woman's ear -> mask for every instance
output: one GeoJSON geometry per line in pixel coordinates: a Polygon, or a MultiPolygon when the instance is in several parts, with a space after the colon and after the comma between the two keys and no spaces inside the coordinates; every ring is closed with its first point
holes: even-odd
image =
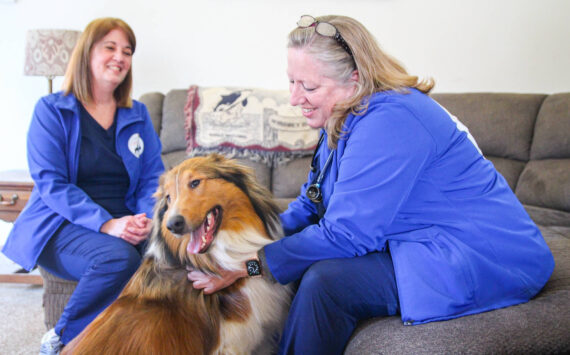
{"type": "Polygon", "coordinates": [[[358,82],[359,80],[359,73],[357,69],[355,69],[352,73],[350,79],[351,81],[358,82]]]}

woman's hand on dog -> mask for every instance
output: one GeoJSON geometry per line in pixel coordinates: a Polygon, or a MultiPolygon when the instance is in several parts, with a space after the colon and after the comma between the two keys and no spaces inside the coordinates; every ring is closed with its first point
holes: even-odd
{"type": "Polygon", "coordinates": [[[100,231],[107,234],[123,239],[129,243],[135,245],[137,245],[148,238],[152,227],[152,221],[148,218],[147,218],[145,213],[141,213],[133,216],[127,216],[112,219],[106,222],[101,226],[100,231]]]}
{"type": "Polygon", "coordinates": [[[204,294],[212,294],[231,285],[240,278],[248,276],[246,270],[231,271],[223,270],[220,276],[206,274],[196,270],[187,267],[188,273],[188,278],[192,283],[193,287],[196,289],[203,289],[204,294]]]}

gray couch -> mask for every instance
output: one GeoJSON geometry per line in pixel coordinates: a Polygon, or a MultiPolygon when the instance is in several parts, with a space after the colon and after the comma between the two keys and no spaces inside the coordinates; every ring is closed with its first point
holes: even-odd
{"type": "MultiPolygon", "coordinates": [[[[346,349],[345,354],[454,353],[555,353],[570,352],[570,93],[552,95],[497,93],[465,93],[461,94],[433,94],[434,98],[455,115],[468,127],[485,155],[504,176],[533,219],[539,226],[554,255],[556,266],[550,281],[537,297],[528,303],[448,321],[405,327],[399,317],[376,318],[361,323],[353,335],[346,349]]],[[[144,94],[140,99],[148,108],[163,145],[163,160],[167,169],[185,159],[184,113],[187,91],[182,89],[169,91],[166,95],[159,93],[144,94]]],[[[282,209],[298,194],[300,185],[305,181],[310,164],[310,155],[271,167],[265,164],[242,159],[243,163],[254,168],[258,180],[272,191],[282,209]]],[[[48,327],[55,322],[74,284],[44,274],[47,278],[45,295],[46,323],[48,327]]]]}

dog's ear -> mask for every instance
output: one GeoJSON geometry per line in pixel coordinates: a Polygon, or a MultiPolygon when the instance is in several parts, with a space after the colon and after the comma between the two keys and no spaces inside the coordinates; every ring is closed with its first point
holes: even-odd
{"type": "Polygon", "coordinates": [[[155,199],[154,213],[154,217],[156,224],[160,224],[166,211],[168,207],[165,196],[164,185],[166,178],[168,173],[165,173],[160,176],[159,180],[159,184],[157,189],[153,196],[155,199]]]}
{"type": "Polygon", "coordinates": [[[154,208],[153,224],[151,234],[150,241],[153,246],[154,254],[153,252],[154,257],[160,259],[168,265],[179,267],[182,265],[181,261],[176,258],[174,252],[170,250],[163,234],[162,227],[162,223],[165,214],[168,209],[168,205],[165,194],[164,185],[168,173],[164,173],[160,178],[157,190],[153,196],[156,201],[154,208]]]}
{"type": "Polygon", "coordinates": [[[217,175],[221,178],[232,183],[244,192],[249,198],[257,214],[263,222],[267,231],[272,238],[277,239],[281,237],[282,231],[279,216],[279,208],[275,202],[270,191],[257,182],[253,169],[241,164],[234,160],[226,158],[214,153],[212,157],[216,163],[217,171],[217,175]]]}
{"type": "Polygon", "coordinates": [[[158,186],[157,189],[153,195],[156,201],[160,200],[163,196],[164,195],[164,191],[163,187],[166,176],[169,173],[163,173],[159,178],[158,186]]]}

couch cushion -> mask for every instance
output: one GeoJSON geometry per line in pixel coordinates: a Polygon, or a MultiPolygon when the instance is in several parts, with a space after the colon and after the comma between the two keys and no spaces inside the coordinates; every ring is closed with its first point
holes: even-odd
{"type": "Polygon", "coordinates": [[[553,209],[535,206],[529,205],[524,205],[526,210],[534,222],[540,225],[549,226],[563,226],[570,227],[570,213],[553,209]]]}
{"type": "Polygon", "coordinates": [[[529,159],[530,146],[537,114],[546,95],[530,94],[474,93],[466,94],[433,94],[432,97],[465,124],[474,137],[485,156],[494,156],[525,161],[529,159]]]}
{"type": "Polygon", "coordinates": [[[554,272],[546,286],[534,299],[527,303],[446,321],[435,322],[412,326],[404,326],[399,317],[379,317],[361,323],[353,335],[344,354],[451,354],[458,353],[491,354],[507,353],[520,354],[566,353],[570,352],[570,338],[568,331],[570,327],[570,308],[568,300],[570,299],[570,228],[542,228],[543,235],[554,255],[556,264],[554,272]]]}
{"type": "Polygon", "coordinates": [[[517,160],[501,158],[502,157],[488,156],[486,158],[492,162],[495,167],[507,181],[511,190],[515,191],[516,185],[520,175],[524,168],[525,163],[517,160]]]}
{"type": "MultiPolygon", "coordinates": [[[[570,291],[570,227],[554,226],[539,226],[542,233],[555,258],[555,268],[548,282],[539,296],[545,294],[549,294],[559,290],[570,291]]],[[[570,297],[567,311],[570,318],[570,297]]]]}
{"type": "Polygon", "coordinates": [[[269,190],[271,190],[271,169],[265,164],[258,162],[252,161],[248,159],[241,158],[237,158],[236,161],[243,165],[248,167],[252,169],[258,182],[269,190]]]}
{"type": "Polygon", "coordinates": [[[183,161],[187,158],[186,154],[184,150],[177,150],[179,151],[174,151],[162,154],[162,160],[165,167],[165,171],[168,171],[183,161]]]}
{"type": "Polygon", "coordinates": [[[295,199],[289,198],[275,198],[275,202],[277,203],[280,212],[284,212],[288,207],[288,205],[295,199]]]}
{"type": "Polygon", "coordinates": [[[515,191],[518,198],[524,204],[560,210],[570,212],[570,159],[549,159],[545,160],[533,160],[528,162],[521,175],[515,191]]]}
{"type": "Polygon", "coordinates": [[[544,101],[538,115],[531,150],[531,159],[570,159],[570,93],[556,94],[548,96],[544,101]]]}
{"type": "Polygon", "coordinates": [[[187,97],[187,91],[182,89],[178,89],[169,91],[164,99],[162,114],[162,124],[160,134],[159,136],[162,143],[162,154],[178,150],[186,150],[185,129],[185,121],[184,108],[187,97]]]}
{"type": "Polygon", "coordinates": [[[164,99],[165,95],[161,93],[157,92],[143,94],[138,101],[142,102],[146,106],[152,121],[155,131],[159,134],[161,129],[162,121],[162,111],[164,99]]]}
{"type": "Polygon", "coordinates": [[[310,169],[311,157],[300,158],[286,163],[276,165],[273,170],[272,175],[272,190],[275,197],[282,198],[296,198],[299,194],[301,186],[307,181],[308,173],[310,169]]]}
{"type": "Polygon", "coordinates": [[[398,317],[378,318],[365,322],[358,327],[344,353],[353,355],[367,354],[561,354],[570,352],[570,340],[568,334],[570,323],[570,315],[568,311],[568,299],[570,299],[570,291],[562,290],[545,297],[540,297],[528,303],[442,322],[435,322],[413,326],[404,326],[398,317]]]}

